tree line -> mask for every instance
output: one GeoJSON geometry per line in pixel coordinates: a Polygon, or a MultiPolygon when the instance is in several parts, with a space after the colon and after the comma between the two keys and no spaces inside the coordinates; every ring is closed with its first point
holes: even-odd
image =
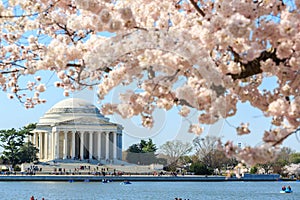
{"type": "MultiPolygon", "coordinates": [[[[239,162],[234,158],[230,158],[225,155],[225,152],[218,149],[220,138],[212,136],[207,136],[202,139],[199,135],[191,142],[185,142],[178,140],[168,141],[158,148],[152,139],[142,140],[136,144],[132,144],[124,153],[125,161],[141,165],[158,164],[164,165],[164,169],[168,171],[175,171],[179,168],[183,168],[188,171],[192,172],[199,175],[204,174],[208,175],[213,174],[216,169],[223,170],[233,169],[239,162]]],[[[0,130],[0,146],[3,150],[0,162],[3,164],[9,164],[13,167],[22,163],[28,163],[38,161],[37,155],[39,151],[31,142],[26,140],[28,136],[32,135],[31,131],[36,128],[36,124],[30,124],[23,127],[18,130],[13,128],[6,130],[0,130]]],[[[270,172],[284,175],[284,166],[294,163],[296,164],[300,163],[300,154],[287,147],[284,147],[280,149],[275,160],[257,164],[251,167],[250,172],[255,174],[259,169],[263,169],[266,173],[270,172]]]]}
{"type": "MultiPolygon", "coordinates": [[[[125,160],[128,162],[143,165],[148,165],[154,163],[164,165],[164,169],[168,171],[175,171],[179,168],[183,169],[198,175],[210,175],[218,171],[222,171],[233,170],[239,163],[238,159],[226,157],[225,152],[218,148],[220,138],[212,136],[207,136],[203,138],[197,137],[191,142],[185,142],[178,140],[168,141],[158,148],[156,146],[150,138],[148,141],[142,139],[140,143],[131,145],[125,152],[125,160]]],[[[284,175],[284,166],[294,163],[300,163],[300,154],[286,147],[280,149],[275,160],[271,161],[267,161],[264,163],[259,163],[253,166],[248,166],[250,169],[249,173],[257,173],[259,169],[263,169],[265,173],[276,173],[284,175]]]]}

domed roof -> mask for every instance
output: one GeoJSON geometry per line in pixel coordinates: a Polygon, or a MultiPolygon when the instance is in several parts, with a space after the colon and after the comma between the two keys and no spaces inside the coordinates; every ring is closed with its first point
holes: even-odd
{"type": "Polygon", "coordinates": [[[69,99],[65,99],[55,104],[52,108],[52,109],[55,108],[74,108],[91,107],[96,107],[93,104],[83,99],[75,98],[67,98],[69,99]]]}
{"type": "Polygon", "coordinates": [[[91,103],[83,99],[75,98],[68,98],[57,103],[51,108],[46,112],[44,116],[40,118],[38,125],[47,125],[59,122],[67,121],[76,119],[84,117],[97,118],[107,121],[109,120],[102,115],[97,107],[91,103]]]}

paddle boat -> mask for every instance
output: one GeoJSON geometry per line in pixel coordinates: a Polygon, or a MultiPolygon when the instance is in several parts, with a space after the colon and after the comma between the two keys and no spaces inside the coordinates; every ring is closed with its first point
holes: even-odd
{"type": "Polygon", "coordinates": [[[119,184],[124,185],[133,184],[127,180],[125,180],[119,184]]]}
{"type": "Polygon", "coordinates": [[[280,193],[292,193],[293,191],[292,190],[288,190],[282,191],[281,189],[280,193]]]}
{"type": "Polygon", "coordinates": [[[102,179],[102,183],[109,183],[114,181],[111,179],[102,179]]]}
{"type": "Polygon", "coordinates": [[[286,189],[284,186],[280,192],[281,193],[292,193],[293,192],[290,186],[289,185],[286,189]]]}

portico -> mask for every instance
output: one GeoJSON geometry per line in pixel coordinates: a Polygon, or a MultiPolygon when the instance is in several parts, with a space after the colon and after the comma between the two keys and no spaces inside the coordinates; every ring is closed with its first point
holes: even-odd
{"type": "Polygon", "coordinates": [[[102,115],[96,107],[91,104],[80,99],[75,99],[70,99],[64,100],[51,108],[40,120],[36,128],[33,132],[33,136],[29,138],[34,145],[39,148],[39,156],[40,160],[73,159],[120,160],[122,159],[122,128],[120,125],[109,122],[109,120],[102,115]]]}

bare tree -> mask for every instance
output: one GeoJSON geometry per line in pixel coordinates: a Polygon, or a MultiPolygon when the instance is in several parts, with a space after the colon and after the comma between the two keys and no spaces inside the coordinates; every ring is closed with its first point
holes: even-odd
{"type": "Polygon", "coordinates": [[[168,141],[160,147],[160,152],[167,156],[168,163],[171,165],[177,165],[180,158],[186,155],[191,152],[193,148],[191,144],[186,142],[186,143],[183,142],[179,140],[174,140],[172,141],[168,141]]]}
{"type": "Polygon", "coordinates": [[[217,155],[217,147],[219,138],[214,136],[206,136],[205,138],[197,137],[193,140],[193,143],[196,149],[196,155],[201,162],[210,167],[214,167],[216,162],[216,158],[217,160],[219,156],[215,156],[217,155]]]}

